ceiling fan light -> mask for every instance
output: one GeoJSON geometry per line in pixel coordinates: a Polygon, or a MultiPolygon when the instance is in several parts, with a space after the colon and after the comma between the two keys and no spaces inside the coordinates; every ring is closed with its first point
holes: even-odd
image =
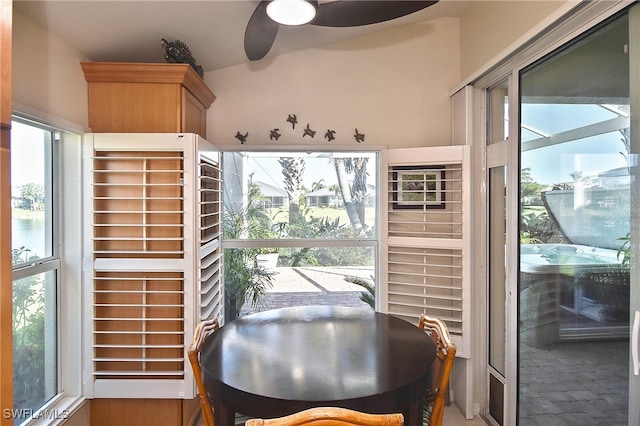
{"type": "Polygon", "coordinates": [[[317,11],[317,0],[273,0],[267,5],[266,10],[267,14],[271,19],[280,24],[293,26],[306,24],[310,22],[315,18],[317,11]]]}

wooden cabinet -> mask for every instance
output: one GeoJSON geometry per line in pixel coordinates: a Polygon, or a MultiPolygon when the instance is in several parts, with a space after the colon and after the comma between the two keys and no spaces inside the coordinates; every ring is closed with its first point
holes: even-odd
{"type": "Polygon", "coordinates": [[[88,83],[89,115],[89,126],[94,133],[110,132],[135,133],[150,133],[154,132],[169,133],[195,133],[206,139],[206,112],[215,100],[215,96],[202,80],[188,64],[151,63],[124,63],[86,62],[81,65],[88,83]]]}
{"type": "Polygon", "coordinates": [[[89,125],[93,132],[85,141],[86,222],[89,226],[85,243],[85,270],[91,274],[84,279],[90,289],[85,301],[92,318],[86,324],[85,339],[89,344],[84,368],[92,377],[85,382],[85,394],[91,397],[91,425],[183,426],[192,424],[199,410],[191,369],[186,357],[186,349],[198,321],[222,314],[220,227],[221,201],[219,160],[206,140],[206,112],[216,97],[188,64],[86,62],[81,65],[88,83],[89,125]]]}

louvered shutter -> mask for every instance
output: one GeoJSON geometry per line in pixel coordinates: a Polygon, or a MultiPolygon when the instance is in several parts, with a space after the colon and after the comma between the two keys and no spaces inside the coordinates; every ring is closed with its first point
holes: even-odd
{"type": "Polygon", "coordinates": [[[186,134],[90,134],[85,137],[84,153],[85,205],[85,308],[90,321],[86,321],[85,395],[99,398],[192,398],[196,395],[192,372],[185,355],[197,321],[221,314],[220,252],[220,172],[214,148],[199,136],[186,134]]]}
{"type": "Polygon", "coordinates": [[[383,304],[388,312],[416,324],[421,312],[444,320],[458,348],[458,357],[469,357],[470,316],[469,311],[470,256],[469,203],[470,192],[469,146],[451,146],[444,147],[400,149],[388,150],[386,154],[386,178],[383,186],[388,192],[382,219],[386,226],[381,259],[386,270],[383,276],[383,304]]]}
{"type": "Polygon", "coordinates": [[[210,154],[200,154],[199,165],[200,172],[199,179],[199,185],[200,236],[199,263],[200,267],[197,321],[201,321],[217,316],[221,324],[225,323],[222,317],[224,310],[223,291],[221,275],[222,269],[222,250],[220,245],[222,233],[222,172],[219,166],[219,157],[216,152],[214,157],[210,154]]]}

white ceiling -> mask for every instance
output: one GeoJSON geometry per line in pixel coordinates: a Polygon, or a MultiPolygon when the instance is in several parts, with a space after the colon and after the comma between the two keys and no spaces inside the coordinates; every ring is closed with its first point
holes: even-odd
{"type": "MultiPolygon", "coordinates": [[[[91,61],[165,62],[160,40],[164,38],[168,41],[180,40],[188,45],[197,63],[207,71],[223,68],[248,62],[244,52],[243,38],[246,25],[259,1],[253,0],[154,1],[150,0],[128,1],[118,1],[16,0],[13,7],[76,49],[91,61]]],[[[301,27],[281,27],[268,57],[317,46],[374,32],[442,17],[459,16],[468,2],[457,0],[441,0],[440,2],[419,12],[388,22],[360,27],[344,28],[330,28],[308,25],[301,27]]]]}

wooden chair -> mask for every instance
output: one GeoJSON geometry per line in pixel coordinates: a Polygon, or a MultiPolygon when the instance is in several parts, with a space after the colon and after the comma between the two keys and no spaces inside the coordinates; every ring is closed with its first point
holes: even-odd
{"type": "Polygon", "coordinates": [[[302,411],[283,417],[268,419],[253,418],[246,421],[245,426],[297,426],[302,425],[325,426],[403,426],[404,422],[404,418],[402,414],[398,413],[392,414],[370,414],[338,407],[317,407],[302,411]]]}
{"type": "Polygon", "coordinates": [[[220,328],[219,323],[217,318],[213,318],[199,323],[196,327],[193,338],[188,350],[188,355],[194,375],[200,399],[203,421],[203,426],[214,426],[213,410],[201,377],[200,352],[202,345],[211,334],[220,328]]]}
{"type": "Polygon", "coordinates": [[[456,346],[452,342],[447,328],[445,324],[442,320],[422,314],[419,320],[418,327],[424,330],[433,340],[436,345],[436,357],[433,369],[433,380],[425,396],[424,424],[431,426],[441,426],[443,421],[444,406],[446,393],[448,389],[448,383],[456,352],[456,346]]]}

